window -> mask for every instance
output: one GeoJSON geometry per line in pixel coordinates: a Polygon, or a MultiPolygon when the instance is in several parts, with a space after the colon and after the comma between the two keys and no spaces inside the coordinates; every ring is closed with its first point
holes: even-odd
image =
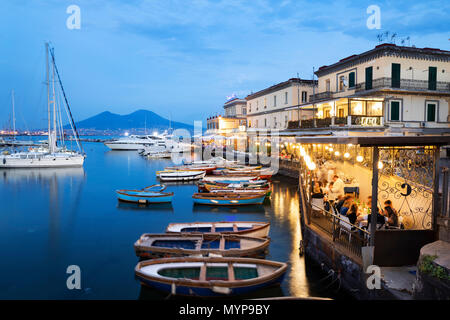
{"type": "Polygon", "coordinates": [[[253,127],[251,125],[251,120],[249,120],[248,123],[249,128],[253,127]]]}
{"type": "Polygon", "coordinates": [[[426,106],[426,121],[432,122],[436,122],[436,104],[434,103],[427,103],[426,106]]]}
{"type": "Polygon", "coordinates": [[[365,90],[369,90],[372,89],[372,81],[373,67],[367,67],[365,70],[365,90]]]}
{"type": "Polygon", "coordinates": [[[367,116],[382,116],[382,104],[384,104],[380,101],[367,101],[367,116]]]}
{"type": "Polygon", "coordinates": [[[349,72],[349,88],[351,88],[355,87],[355,72],[351,72],[350,74],[349,72]]]}
{"type": "Polygon", "coordinates": [[[242,110],[242,114],[245,115],[247,114],[247,110],[246,107],[243,107],[242,110]]]}
{"type": "Polygon", "coordinates": [[[302,103],[305,102],[307,102],[307,91],[302,91],[302,103]]]}
{"type": "Polygon", "coordinates": [[[259,108],[259,100],[257,100],[256,104],[257,102],[256,109],[257,111],[259,108]]]}
{"type": "Polygon", "coordinates": [[[277,120],[275,116],[274,118],[274,128],[278,127],[277,126],[277,120]]]}
{"type": "Polygon", "coordinates": [[[285,104],[288,104],[288,92],[285,92],[285,104]]]}
{"type": "Polygon", "coordinates": [[[273,106],[276,107],[277,102],[276,97],[277,99],[276,95],[274,95],[273,100],[273,106]]]}
{"type": "Polygon", "coordinates": [[[363,101],[351,101],[350,107],[351,113],[351,115],[365,115],[365,102],[363,101]]]}
{"type": "Polygon", "coordinates": [[[285,127],[287,127],[288,123],[288,117],[286,114],[285,119],[285,127]]]}
{"type": "Polygon", "coordinates": [[[326,82],[326,92],[330,92],[330,79],[327,79],[326,82]]]}
{"type": "Polygon", "coordinates": [[[324,118],[330,118],[331,112],[330,113],[331,109],[325,109],[324,114],[324,118]]]}
{"type": "Polygon", "coordinates": [[[339,108],[338,111],[338,116],[339,118],[343,118],[344,116],[344,108],[339,108]]]}
{"type": "Polygon", "coordinates": [[[344,82],[345,78],[344,76],[340,76],[339,79],[339,91],[343,91],[344,89],[344,82]]]}
{"type": "Polygon", "coordinates": [[[251,103],[249,103],[249,113],[251,113],[251,103]]]}
{"type": "Polygon", "coordinates": [[[400,101],[391,101],[390,104],[390,120],[393,121],[400,121],[400,101]]]}
{"type": "Polygon", "coordinates": [[[428,90],[436,90],[437,72],[437,68],[435,67],[429,67],[428,80],[428,90]]]}
{"type": "Polygon", "coordinates": [[[264,101],[264,108],[267,108],[267,99],[265,96],[264,101]]]}
{"type": "Polygon", "coordinates": [[[396,88],[400,88],[400,64],[394,63],[392,63],[392,76],[391,87],[396,88]]]}
{"type": "Polygon", "coordinates": [[[267,120],[265,117],[264,122],[264,127],[267,127],[267,120]]]}

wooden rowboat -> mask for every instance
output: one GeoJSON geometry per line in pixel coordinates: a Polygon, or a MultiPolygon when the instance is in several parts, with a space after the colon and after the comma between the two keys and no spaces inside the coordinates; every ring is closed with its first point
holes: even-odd
{"type": "Polygon", "coordinates": [[[270,222],[234,221],[221,221],[219,222],[203,222],[181,223],[172,223],[167,226],[166,233],[214,233],[235,234],[261,238],[267,237],[270,229],[270,222]]]}
{"type": "Polygon", "coordinates": [[[167,167],[166,166],[165,171],[204,171],[208,174],[210,173],[217,168],[216,166],[208,165],[185,165],[181,166],[167,167]]]}
{"type": "Polygon", "coordinates": [[[134,243],[134,248],[137,256],[143,258],[152,258],[171,257],[195,255],[203,256],[207,256],[211,254],[223,256],[244,257],[264,257],[270,240],[266,238],[258,238],[239,235],[214,233],[196,234],[174,233],[172,234],[144,234],[134,243]]]}
{"type": "Polygon", "coordinates": [[[229,181],[223,180],[215,181],[203,179],[197,183],[199,191],[209,191],[212,187],[233,188],[263,188],[270,187],[270,183],[266,180],[260,180],[238,181],[229,181]]]}
{"type": "Polygon", "coordinates": [[[257,170],[262,168],[262,166],[229,166],[225,169],[236,171],[244,171],[253,170],[257,170]]]}
{"type": "Polygon", "coordinates": [[[251,175],[253,176],[237,176],[233,177],[221,176],[207,176],[202,179],[202,182],[217,183],[224,183],[228,184],[233,183],[252,183],[258,181],[259,176],[255,175],[251,175]]]}
{"type": "Polygon", "coordinates": [[[256,290],[273,285],[280,285],[287,270],[287,264],[273,261],[249,258],[213,257],[182,257],[180,258],[168,258],[148,260],[138,263],[135,269],[135,274],[142,284],[150,286],[162,291],[176,295],[189,295],[201,297],[216,297],[247,294],[256,290]]]}
{"type": "Polygon", "coordinates": [[[126,189],[116,190],[116,193],[119,201],[132,202],[147,204],[148,203],[164,203],[171,202],[174,194],[173,192],[162,192],[167,187],[164,185],[155,184],[140,190],[130,190],[126,189]]]}
{"type": "Polygon", "coordinates": [[[164,171],[159,174],[159,179],[162,181],[187,181],[196,180],[204,178],[206,173],[203,171],[167,171],[169,172],[164,171]]]}
{"type": "Polygon", "coordinates": [[[218,193],[195,193],[192,197],[195,204],[207,205],[226,206],[233,206],[262,204],[266,197],[266,193],[246,194],[224,192],[218,193]]]}

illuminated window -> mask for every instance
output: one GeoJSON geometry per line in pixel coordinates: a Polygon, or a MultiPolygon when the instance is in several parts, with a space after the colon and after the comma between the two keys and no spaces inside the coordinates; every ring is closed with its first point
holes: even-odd
{"type": "Polygon", "coordinates": [[[368,101],[367,104],[367,116],[382,116],[382,102],[380,101],[368,101]]]}
{"type": "Polygon", "coordinates": [[[302,103],[305,102],[307,102],[307,91],[302,91],[302,103]]]}

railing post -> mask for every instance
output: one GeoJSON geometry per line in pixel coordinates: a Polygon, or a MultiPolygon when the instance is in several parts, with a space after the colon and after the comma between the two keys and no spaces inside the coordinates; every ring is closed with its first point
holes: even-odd
{"type": "Polygon", "coordinates": [[[442,212],[442,216],[445,217],[450,216],[449,207],[449,195],[448,190],[449,168],[445,168],[447,167],[443,168],[443,191],[442,193],[443,197],[442,212]]]}
{"type": "Polygon", "coordinates": [[[379,154],[379,150],[377,146],[374,146],[373,149],[372,178],[372,197],[371,210],[370,233],[370,246],[374,246],[375,240],[375,235],[377,223],[378,204],[378,170],[379,154]]]}
{"type": "Polygon", "coordinates": [[[434,169],[433,176],[434,174],[433,181],[433,198],[432,219],[432,228],[435,232],[437,229],[437,220],[439,204],[439,168],[440,150],[439,146],[435,146],[434,149],[434,169]]]}
{"type": "Polygon", "coordinates": [[[351,115],[347,116],[347,126],[351,126],[352,122],[351,124],[351,116],[349,116],[351,115]]]}

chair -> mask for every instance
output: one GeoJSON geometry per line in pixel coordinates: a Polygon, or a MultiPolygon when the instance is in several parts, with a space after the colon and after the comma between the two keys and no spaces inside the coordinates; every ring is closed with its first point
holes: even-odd
{"type": "Polygon", "coordinates": [[[349,236],[349,242],[351,242],[352,231],[351,233],[352,226],[347,216],[340,215],[341,220],[340,218],[339,222],[340,226],[339,235],[340,238],[342,232],[347,233],[349,236]]]}
{"type": "Polygon", "coordinates": [[[311,200],[312,210],[319,211],[320,211],[324,214],[325,209],[324,208],[324,203],[323,198],[312,198],[311,200]]]}

